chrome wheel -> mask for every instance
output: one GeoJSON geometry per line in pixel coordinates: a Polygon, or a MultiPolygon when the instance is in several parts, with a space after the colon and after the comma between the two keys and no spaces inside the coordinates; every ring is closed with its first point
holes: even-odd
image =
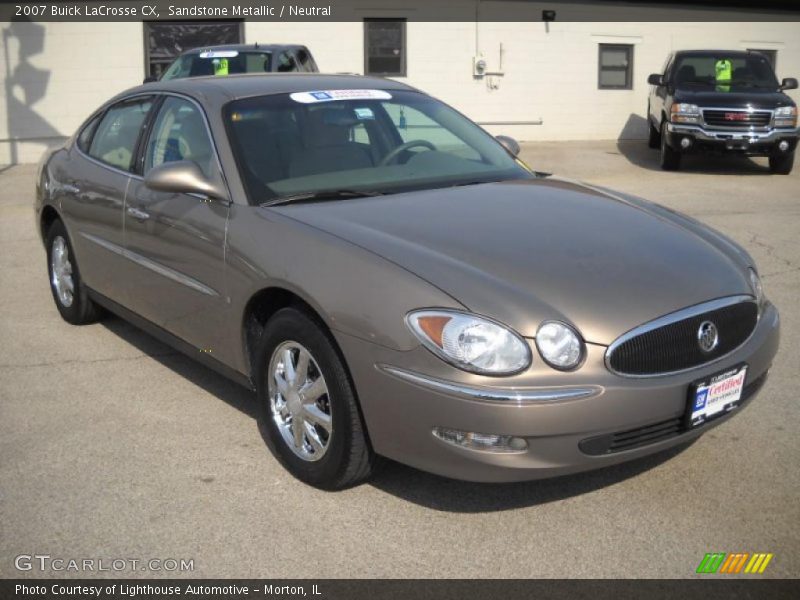
{"type": "Polygon", "coordinates": [[[307,461],[317,461],[324,456],[330,444],[333,431],[331,411],[327,384],[314,358],[306,348],[294,341],[287,341],[280,344],[274,351],[270,360],[268,375],[268,388],[271,416],[286,444],[300,458],[307,461]]]}
{"type": "Polygon", "coordinates": [[[55,291],[59,301],[64,307],[68,308],[73,304],[74,296],[74,288],[73,269],[70,260],[68,247],[64,238],[60,236],[56,236],[53,240],[51,251],[50,265],[51,277],[51,284],[55,291]]]}

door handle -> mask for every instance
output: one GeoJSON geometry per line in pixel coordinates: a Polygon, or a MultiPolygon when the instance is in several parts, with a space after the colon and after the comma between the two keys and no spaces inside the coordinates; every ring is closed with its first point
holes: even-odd
{"type": "Polygon", "coordinates": [[[63,192],[70,194],[76,194],[76,195],[80,193],[80,188],[77,186],[71,183],[65,183],[61,185],[63,192]]]}
{"type": "Polygon", "coordinates": [[[150,218],[150,216],[148,212],[139,209],[134,207],[127,207],[127,214],[136,219],[140,221],[144,221],[150,218]]]}

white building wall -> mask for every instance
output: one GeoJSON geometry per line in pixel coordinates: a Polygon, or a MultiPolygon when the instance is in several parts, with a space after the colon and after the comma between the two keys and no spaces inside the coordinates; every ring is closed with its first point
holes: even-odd
{"type": "MultiPolygon", "coordinates": [[[[646,134],[644,117],[648,95],[647,74],[659,71],[668,52],[691,48],[778,49],[777,68],[779,77],[800,76],[800,23],[711,23],[539,22],[535,14],[520,14],[528,22],[409,22],[407,26],[407,76],[399,79],[444,100],[478,122],[527,122],[519,125],[484,125],[492,134],[506,133],[522,141],[641,138],[646,134]],[[635,45],[633,90],[598,90],[598,43],[629,43],[635,45]],[[502,76],[473,77],[473,56],[483,56],[490,71],[500,70],[500,44],[503,48],[502,76]]],[[[2,41],[0,67],[0,164],[36,161],[47,144],[67,137],[99,105],[114,94],[141,82],[144,75],[144,36],[142,23],[1,23],[2,41]]],[[[304,43],[310,48],[323,72],[364,72],[364,30],[361,21],[335,23],[311,22],[246,22],[246,42],[304,43]]],[[[374,14],[363,8],[358,17],[413,17],[412,11],[380,11],[374,14]]],[[[797,90],[789,93],[800,102],[797,90]]]]}

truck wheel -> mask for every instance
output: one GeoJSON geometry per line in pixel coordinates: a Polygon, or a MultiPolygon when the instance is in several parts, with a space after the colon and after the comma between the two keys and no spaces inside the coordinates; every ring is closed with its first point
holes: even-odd
{"type": "Polygon", "coordinates": [[[794,152],[778,156],[769,156],[769,166],[771,173],[778,174],[787,175],[791,173],[793,167],[794,157],[794,152]]]}
{"type": "Polygon", "coordinates": [[[661,156],[660,164],[663,170],[678,170],[680,166],[681,157],[680,153],[675,150],[668,145],[666,132],[667,130],[667,123],[663,122],[661,126],[660,140],[661,156]]]}
{"type": "MultiPolygon", "coordinates": [[[[648,127],[649,131],[648,142],[648,147],[654,149],[658,149],[660,145],[661,135],[658,129],[654,126],[648,115],[648,127]]],[[[649,115],[649,109],[648,112],[649,115]]]]}

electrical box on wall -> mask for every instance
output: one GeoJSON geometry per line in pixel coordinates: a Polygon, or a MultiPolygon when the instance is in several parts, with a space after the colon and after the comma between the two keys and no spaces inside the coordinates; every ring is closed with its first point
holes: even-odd
{"type": "Polygon", "coordinates": [[[487,64],[485,59],[481,57],[473,57],[473,75],[476,77],[480,77],[486,74],[487,68],[487,64]]]}

